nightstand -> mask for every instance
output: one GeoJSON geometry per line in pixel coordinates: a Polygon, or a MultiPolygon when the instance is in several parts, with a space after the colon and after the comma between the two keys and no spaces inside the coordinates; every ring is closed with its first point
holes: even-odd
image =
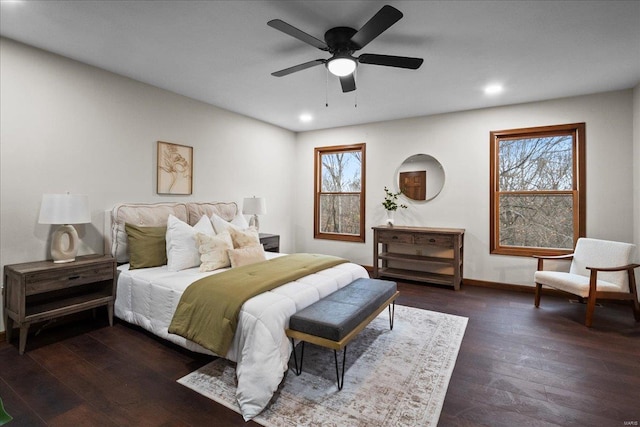
{"type": "Polygon", "coordinates": [[[260,243],[264,246],[264,250],[270,252],[279,252],[279,241],[280,237],[279,235],[263,233],[259,233],[260,243]]]}
{"type": "Polygon", "coordinates": [[[113,313],[116,279],[116,260],[110,256],[96,255],[78,256],[74,262],[66,263],[55,263],[51,261],[42,261],[8,265],[4,266],[4,318],[7,342],[10,342],[14,323],[20,328],[19,353],[24,354],[29,327],[33,323],[48,320],[74,313],[107,305],[109,325],[113,326],[113,313]]]}

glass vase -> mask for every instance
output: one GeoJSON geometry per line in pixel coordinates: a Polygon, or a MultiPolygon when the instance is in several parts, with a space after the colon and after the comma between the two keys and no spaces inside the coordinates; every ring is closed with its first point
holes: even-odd
{"type": "Polygon", "coordinates": [[[394,224],[395,211],[390,210],[386,210],[386,215],[387,217],[386,222],[388,226],[393,226],[394,224]]]}

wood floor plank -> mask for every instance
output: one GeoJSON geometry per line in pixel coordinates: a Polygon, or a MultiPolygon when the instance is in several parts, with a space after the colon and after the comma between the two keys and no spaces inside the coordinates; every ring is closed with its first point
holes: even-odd
{"type": "MultiPolygon", "coordinates": [[[[636,323],[628,307],[620,304],[607,304],[597,308],[592,329],[584,327],[584,307],[571,303],[565,297],[544,295],[541,309],[533,308],[533,294],[466,286],[456,293],[452,289],[399,282],[399,304],[468,317],[468,324],[442,410],[439,426],[513,426],[622,425],[640,421],[640,405],[636,402],[640,391],[638,356],[640,352],[640,323],[636,323]]],[[[240,415],[178,384],[175,380],[213,360],[212,356],[193,353],[161,340],[138,328],[119,321],[112,327],[105,326],[104,319],[85,319],[43,329],[38,337],[29,337],[26,355],[18,355],[16,339],[12,344],[0,343],[0,394],[7,410],[15,418],[10,427],[48,425],[249,426],[240,415]]]]}
{"type": "MultiPolygon", "coordinates": [[[[19,394],[10,387],[4,380],[0,380],[0,396],[2,399],[4,408],[10,416],[14,418],[11,424],[19,422],[23,425],[36,426],[46,426],[46,424],[28,405],[19,394]]],[[[9,427],[12,425],[8,424],[9,427]]]]}
{"type": "MultiPolygon", "coordinates": [[[[60,382],[28,355],[21,356],[13,348],[5,347],[0,350],[0,375],[5,383],[16,393],[21,397],[28,407],[32,409],[37,416],[46,422],[82,403],[82,399],[60,382]]],[[[12,410],[6,407],[10,414],[12,410]]]]}
{"type": "MultiPolygon", "coordinates": [[[[495,411],[502,410],[511,413],[515,413],[527,420],[534,420],[562,426],[601,426],[606,425],[607,419],[562,407],[543,400],[532,399],[527,397],[484,386],[479,386],[469,383],[470,386],[466,387],[460,382],[456,382],[451,394],[460,397],[465,396],[472,403],[476,403],[485,408],[491,408],[495,411]]],[[[505,421],[501,418],[500,422],[505,421]]],[[[527,423],[527,421],[519,421],[527,423]]]]}

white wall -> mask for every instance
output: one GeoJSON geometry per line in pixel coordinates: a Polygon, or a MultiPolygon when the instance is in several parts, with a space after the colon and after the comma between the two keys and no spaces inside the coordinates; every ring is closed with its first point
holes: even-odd
{"type": "Polygon", "coordinates": [[[199,201],[236,201],[240,206],[243,198],[254,195],[266,197],[268,214],[260,217],[262,231],[281,234],[282,250],[293,251],[292,191],[295,133],[52,54],[0,38],[0,265],[50,258],[48,248],[52,226],[37,224],[42,193],[88,193],[93,223],[77,227],[82,241],[79,254],[102,253],[103,212],[119,202],[199,201]],[[158,140],[194,146],[194,183],[192,196],[160,196],[156,194],[156,144],[158,140]]]}
{"type": "Polygon", "coordinates": [[[505,107],[454,113],[297,134],[83,64],[0,38],[0,265],[49,258],[48,247],[52,226],[36,224],[42,193],[66,191],[89,194],[93,223],[78,227],[82,243],[80,253],[102,253],[103,212],[119,202],[242,200],[245,196],[258,195],[267,198],[268,214],[261,217],[261,231],[280,233],[283,252],[320,252],[344,256],[364,265],[371,265],[373,252],[371,226],[382,224],[385,218],[382,205],[384,185],[393,188],[396,169],[406,157],[418,153],[431,154],[442,163],[447,177],[441,195],[426,204],[405,203],[411,207],[395,214],[399,224],[466,228],[464,278],[529,285],[536,265],[528,258],[489,255],[489,131],[496,130],[577,122],[587,122],[587,232],[588,236],[640,243],[640,86],[630,90],[505,107]],[[367,241],[363,244],[313,239],[313,147],[367,142],[367,241]],[[155,194],[155,147],[158,140],[194,146],[194,194],[190,196],[159,196],[155,194]]]}
{"type": "Polygon", "coordinates": [[[296,188],[296,250],[301,251],[330,253],[347,257],[361,264],[372,265],[373,251],[371,227],[384,222],[383,186],[392,187],[396,169],[407,156],[419,153],[431,154],[442,163],[446,175],[444,189],[435,199],[424,204],[408,202],[409,208],[396,212],[396,224],[465,228],[464,278],[531,286],[536,263],[532,258],[489,255],[489,131],[579,122],[586,122],[587,166],[587,236],[632,242],[634,238],[634,216],[633,189],[633,92],[622,91],[504,107],[470,111],[301,133],[297,139],[297,173],[300,178],[296,188]],[[357,143],[367,143],[366,243],[348,243],[313,239],[313,147],[357,143]]]}

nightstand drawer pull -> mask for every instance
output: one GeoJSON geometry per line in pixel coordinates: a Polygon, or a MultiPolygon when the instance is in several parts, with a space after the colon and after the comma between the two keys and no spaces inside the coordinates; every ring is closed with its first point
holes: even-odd
{"type": "Polygon", "coordinates": [[[429,242],[433,243],[436,242],[436,239],[431,238],[430,240],[429,238],[429,242]]]}
{"type": "Polygon", "coordinates": [[[80,275],[76,275],[68,277],[68,280],[75,280],[80,278],[80,275]]]}

